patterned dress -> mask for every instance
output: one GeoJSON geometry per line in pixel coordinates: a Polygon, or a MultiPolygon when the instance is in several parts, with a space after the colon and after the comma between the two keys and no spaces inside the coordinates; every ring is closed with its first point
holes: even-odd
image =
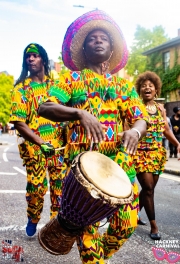
{"type": "MultiPolygon", "coordinates": [[[[85,68],[82,72],[72,72],[65,74],[61,77],[61,82],[51,87],[49,93],[51,97],[47,100],[72,107],[86,110],[98,118],[99,121],[107,127],[106,134],[106,138],[103,143],[93,144],[93,149],[109,157],[125,170],[132,184],[134,193],[134,201],[130,204],[124,205],[115,213],[111,216],[109,226],[105,234],[101,236],[98,232],[99,223],[92,226],[88,226],[83,234],[78,240],[78,246],[81,258],[83,263],[104,263],[104,259],[111,257],[123,244],[131,235],[134,231],[137,225],[138,203],[138,188],[135,179],[136,173],[133,164],[131,156],[127,154],[117,134],[123,131],[123,125],[125,118],[130,127],[136,121],[142,119],[147,120],[147,113],[145,108],[141,102],[132,84],[121,78],[113,76],[109,74],[103,75],[99,75],[85,68]]],[[[68,167],[70,167],[72,161],[76,155],[84,151],[90,150],[91,141],[87,138],[85,129],[80,126],[79,121],[69,122],[67,137],[67,144],[64,157],[68,167]]]]}
{"type": "Polygon", "coordinates": [[[156,106],[157,110],[155,114],[149,114],[150,118],[146,136],[142,138],[143,139],[139,142],[137,151],[135,156],[134,159],[137,174],[144,172],[150,172],[154,174],[158,174],[159,175],[163,173],[166,160],[166,151],[162,144],[163,134],[165,127],[165,122],[163,117],[162,116],[161,111],[157,103],[156,106]]]}
{"type": "MultiPolygon", "coordinates": [[[[43,208],[44,196],[48,188],[46,174],[46,168],[48,165],[48,169],[50,181],[51,212],[51,217],[57,214],[59,207],[58,198],[61,193],[62,180],[61,175],[63,156],[62,154],[57,152],[55,156],[48,160],[46,160],[40,149],[40,147],[35,144],[25,140],[25,142],[19,145],[18,144],[20,156],[23,160],[23,165],[26,166],[27,176],[26,199],[28,204],[27,213],[34,223],[38,222],[40,218],[40,214],[43,208]]],[[[27,124],[31,131],[40,137],[46,142],[51,143],[56,149],[62,145],[62,128],[59,123],[52,122],[37,115],[37,110],[39,106],[39,102],[47,95],[47,91],[49,86],[54,84],[54,81],[45,78],[43,83],[32,82],[30,78],[27,78],[24,83],[18,84],[14,89],[12,95],[12,103],[10,119],[11,122],[20,121],[27,124]]]]}

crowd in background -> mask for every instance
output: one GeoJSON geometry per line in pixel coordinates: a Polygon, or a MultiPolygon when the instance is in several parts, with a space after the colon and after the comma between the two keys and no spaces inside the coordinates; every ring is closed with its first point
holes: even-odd
{"type": "Polygon", "coordinates": [[[0,121],[0,135],[2,135],[2,133],[9,133],[7,134],[14,136],[12,135],[16,135],[16,131],[14,127],[14,124],[8,123],[7,124],[3,126],[3,125],[0,121]]]}
{"type": "MultiPolygon", "coordinates": [[[[174,107],[173,110],[174,114],[170,117],[167,117],[168,124],[174,135],[179,142],[180,142],[180,107],[174,107]]],[[[172,144],[164,137],[163,140],[163,145],[166,150],[167,150],[167,154],[169,151],[169,157],[167,155],[167,161],[168,159],[169,158],[177,158],[177,148],[172,144]]]]}

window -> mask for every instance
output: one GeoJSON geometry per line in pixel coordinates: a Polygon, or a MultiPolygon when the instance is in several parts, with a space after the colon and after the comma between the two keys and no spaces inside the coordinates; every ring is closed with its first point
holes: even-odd
{"type": "Polygon", "coordinates": [[[166,69],[169,68],[170,64],[170,52],[169,51],[164,53],[163,54],[163,65],[164,71],[168,70],[166,69]]]}

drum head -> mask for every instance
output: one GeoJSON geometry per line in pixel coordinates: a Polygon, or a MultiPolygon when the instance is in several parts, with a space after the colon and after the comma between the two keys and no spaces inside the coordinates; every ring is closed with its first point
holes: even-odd
{"type": "Polygon", "coordinates": [[[132,187],[129,179],[127,175],[123,169],[117,164],[112,160],[106,156],[97,152],[89,151],[90,152],[86,152],[80,156],[80,168],[85,178],[96,187],[101,191],[111,196],[118,198],[125,198],[129,197],[132,191],[132,187]]]}

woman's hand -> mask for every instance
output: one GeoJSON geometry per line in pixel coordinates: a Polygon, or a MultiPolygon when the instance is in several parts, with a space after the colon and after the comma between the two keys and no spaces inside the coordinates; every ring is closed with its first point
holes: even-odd
{"type": "Polygon", "coordinates": [[[129,154],[131,154],[135,155],[137,148],[139,137],[138,132],[132,129],[130,129],[118,134],[122,139],[123,141],[123,145],[126,149],[126,152],[129,154]]]}
{"type": "Polygon", "coordinates": [[[180,142],[177,146],[178,159],[179,161],[180,159],[180,142]]]}

